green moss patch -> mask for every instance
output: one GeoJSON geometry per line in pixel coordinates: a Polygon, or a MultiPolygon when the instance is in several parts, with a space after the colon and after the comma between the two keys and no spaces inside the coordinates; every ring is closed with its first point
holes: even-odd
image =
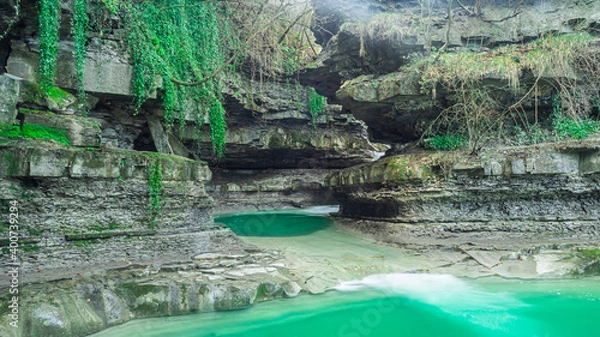
{"type": "Polygon", "coordinates": [[[37,124],[23,124],[22,126],[6,125],[0,126],[0,137],[15,139],[31,139],[52,140],[63,145],[70,146],[71,142],[67,136],[67,132],[65,131],[37,124]]]}
{"type": "Polygon", "coordinates": [[[580,249],[577,255],[583,261],[582,266],[583,268],[581,273],[587,275],[600,275],[600,248],[592,248],[588,249],[580,249]]]}
{"type": "Polygon", "coordinates": [[[451,150],[455,150],[463,146],[465,142],[465,138],[463,136],[452,134],[445,134],[441,135],[435,135],[432,137],[424,140],[425,146],[428,148],[435,150],[443,150],[447,151],[451,150]]]}
{"type": "Polygon", "coordinates": [[[40,139],[49,140],[53,140],[59,143],[69,146],[71,145],[71,142],[67,136],[67,132],[65,131],[52,128],[37,124],[24,124],[22,130],[24,138],[40,139]]]}

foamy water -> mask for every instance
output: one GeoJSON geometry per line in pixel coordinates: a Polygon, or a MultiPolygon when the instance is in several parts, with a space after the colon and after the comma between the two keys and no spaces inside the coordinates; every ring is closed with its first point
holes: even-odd
{"type": "Polygon", "coordinates": [[[363,336],[386,337],[428,337],[432,336],[455,337],[597,337],[600,330],[599,279],[553,281],[548,280],[525,281],[496,279],[486,280],[466,280],[447,275],[417,274],[373,275],[357,281],[342,282],[335,291],[316,296],[301,296],[297,298],[256,304],[252,309],[239,311],[207,313],[179,317],[159,318],[135,321],[98,333],[94,337],[208,337],[212,336],[233,337],[359,337],[363,336]]]}
{"type": "Polygon", "coordinates": [[[508,292],[497,293],[483,290],[460,279],[451,275],[431,274],[383,274],[367,276],[361,280],[342,282],[334,289],[344,292],[360,291],[367,289],[374,289],[382,292],[387,296],[400,296],[433,306],[450,315],[463,317],[469,322],[489,329],[509,331],[518,318],[508,313],[509,310],[527,306],[508,292]]]}
{"type": "Polygon", "coordinates": [[[329,213],[334,213],[339,211],[339,205],[322,205],[320,206],[316,206],[308,207],[304,209],[303,208],[301,212],[313,215],[329,215],[329,213]]]}

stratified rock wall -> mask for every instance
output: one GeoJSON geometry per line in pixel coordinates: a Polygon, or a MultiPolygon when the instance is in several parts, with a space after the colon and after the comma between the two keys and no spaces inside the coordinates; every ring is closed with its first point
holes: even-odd
{"type": "Polygon", "coordinates": [[[294,169],[292,170],[233,170],[215,170],[213,178],[207,185],[207,191],[215,200],[215,213],[232,213],[244,211],[294,209],[317,205],[330,205],[338,202],[332,197],[331,190],[322,185],[329,170],[319,169],[294,169]]]}
{"type": "Polygon", "coordinates": [[[597,225],[600,218],[600,171],[599,162],[600,148],[597,139],[573,144],[565,143],[508,149],[474,158],[432,152],[418,155],[402,155],[389,157],[372,164],[361,165],[331,174],[326,180],[329,186],[333,187],[335,196],[341,203],[340,216],[429,226],[442,225],[457,225],[457,229],[484,228],[516,229],[526,232],[545,231],[562,233],[561,228],[574,227],[577,235],[597,236],[600,232],[597,225]]]}
{"type": "MultiPolygon", "coordinates": [[[[312,117],[309,106],[309,87],[303,86],[293,79],[256,81],[243,74],[236,74],[226,81],[223,92],[228,128],[223,158],[215,158],[212,151],[208,116],[184,116],[185,121],[169,131],[169,136],[162,132],[163,138],[175,137],[169,141],[172,148],[181,143],[195,156],[214,166],[231,169],[286,169],[298,167],[309,168],[341,168],[371,161],[373,148],[367,139],[366,126],[348,113],[343,113],[338,106],[330,106],[318,115],[312,117]]],[[[146,147],[147,139],[153,140],[146,119],[159,118],[163,116],[162,103],[157,99],[161,84],[157,81],[158,91],[153,92],[140,111],[135,112],[131,103],[133,99],[131,92],[132,67],[128,58],[114,43],[115,35],[89,45],[86,56],[84,89],[88,94],[89,116],[97,119],[102,129],[103,145],[131,149],[167,151],[153,146],[157,143],[165,143],[166,139],[154,139],[154,143],[146,147]]],[[[8,73],[24,84],[37,81],[38,43],[34,38],[12,40],[6,67],[8,73]]],[[[63,39],[59,45],[59,56],[56,85],[72,92],[76,90],[72,52],[73,43],[63,39]]],[[[48,106],[45,102],[22,102],[33,108],[41,106],[60,113],[75,113],[73,101],[63,107],[48,106]]]]}
{"type": "Polygon", "coordinates": [[[309,89],[292,80],[259,83],[239,77],[234,81],[228,81],[228,87],[224,92],[228,123],[227,140],[223,158],[215,158],[211,155],[210,132],[207,126],[199,133],[195,127],[189,125],[183,130],[177,130],[176,135],[191,151],[214,166],[227,169],[266,169],[321,168],[342,168],[372,161],[374,148],[367,138],[366,126],[350,114],[342,112],[339,106],[329,105],[326,111],[313,117],[310,112],[309,103],[309,89]]]}
{"type": "MultiPolygon", "coordinates": [[[[65,147],[48,142],[29,140],[4,141],[0,148],[0,155],[3,159],[0,165],[0,188],[3,205],[17,200],[20,218],[18,234],[22,243],[27,244],[23,249],[33,251],[23,262],[23,270],[50,269],[127,260],[139,261],[200,252],[205,248],[207,240],[201,239],[203,232],[213,230],[211,209],[214,201],[205,192],[204,184],[211,179],[211,173],[205,163],[173,156],[122,150],[101,151],[95,148],[83,148],[65,147]],[[149,176],[151,167],[159,166],[163,177],[157,182],[151,182],[149,176]],[[160,195],[156,201],[151,200],[151,184],[160,184],[160,195]],[[126,242],[132,237],[139,238],[139,242],[133,245],[126,242]],[[86,248],[93,248],[94,253],[86,252],[86,248]],[[153,203],[158,203],[158,211],[153,203]]],[[[5,254],[1,257],[5,260],[9,256],[5,254]]],[[[3,242],[2,246],[8,246],[8,242],[3,242]]]]}

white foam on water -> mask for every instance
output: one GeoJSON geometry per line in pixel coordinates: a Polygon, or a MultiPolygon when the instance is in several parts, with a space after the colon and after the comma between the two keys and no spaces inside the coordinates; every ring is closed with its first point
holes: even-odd
{"type": "Polygon", "coordinates": [[[509,313],[509,310],[525,306],[525,304],[507,293],[496,293],[483,290],[451,275],[433,274],[381,274],[368,276],[358,281],[341,282],[335,289],[343,292],[356,291],[367,289],[373,289],[381,291],[388,296],[400,296],[415,300],[438,308],[444,312],[454,316],[462,317],[472,324],[495,330],[511,331],[517,318],[509,313]]]}
{"type": "Polygon", "coordinates": [[[322,205],[320,206],[313,206],[302,209],[302,213],[307,213],[313,215],[329,215],[329,213],[334,213],[339,211],[339,205],[322,205]]]}

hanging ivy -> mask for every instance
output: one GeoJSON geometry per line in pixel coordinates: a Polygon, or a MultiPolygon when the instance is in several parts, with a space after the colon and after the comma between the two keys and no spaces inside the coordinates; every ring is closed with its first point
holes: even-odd
{"type": "Polygon", "coordinates": [[[309,111],[312,117],[313,127],[316,127],[316,123],[318,115],[325,113],[327,106],[327,99],[316,92],[316,90],[310,86],[308,94],[308,101],[309,111]]]}
{"type": "Polygon", "coordinates": [[[135,4],[123,4],[125,8],[124,21],[129,34],[127,38],[133,65],[132,91],[137,111],[144,102],[158,87],[157,78],[162,79],[162,97],[164,109],[164,119],[167,125],[171,126],[176,118],[183,124],[188,113],[198,121],[205,121],[204,115],[209,112],[209,117],[213,146],[213,153],[218,157],[222,156],[225,141],[226,125],[221,93],[221,76],[214,76],[225,62],[221,31],[224,23],[218,18],[219,8],[215,3],[182,0],[172,1],[151,0],[135,4]],[[182,85],[182,83],[198,83],[194,85],[182,85]]]}
{"type": "Polygon", "coordinates": [[[220,101],[214,99],[210,108],[210,112],[209,119],[210,117],[211,138],[213,146],[213,151],[218,157],[222,157],[224,148],[223,148],[222,144],[224,144],[226,140],[226,124],[224,116],[225,115],[225,111],[220,101]]]}
{"type": "Polygon", "coordinates": [[[149,198],[150,199],[149,206],[149,211],[151,219],[151,225],[154,226],[157,218],[160,214],[162,209],[161,205],[161,201],[163,190],[163,181],[162,164],[159,158],[155,158],[149,163],[148,170],[149,198]]]}
{"type": "Polygon", "coordinates": [[[73,53],[75,61],[76,82],[78,98],[84,112],[88,110],[85,108],[86,96],[84,84],[85,82],[85,69],[86,47],[86,32],[89,21],[87,13],[87,9],[86,0],[75,0],[72,22],[72,33],[74,41],[74,46],[73,53]]]}
{"type": "Polygon", "coordinates": [[[53,86],[54,80],[56,76],[56,65],[58,57],[59,24],[60,14],[60,0],[40,0],[39,5],[39,54],[38,67],[40,88],[44,94],[48,95],[49,91],[53,86]]]}

